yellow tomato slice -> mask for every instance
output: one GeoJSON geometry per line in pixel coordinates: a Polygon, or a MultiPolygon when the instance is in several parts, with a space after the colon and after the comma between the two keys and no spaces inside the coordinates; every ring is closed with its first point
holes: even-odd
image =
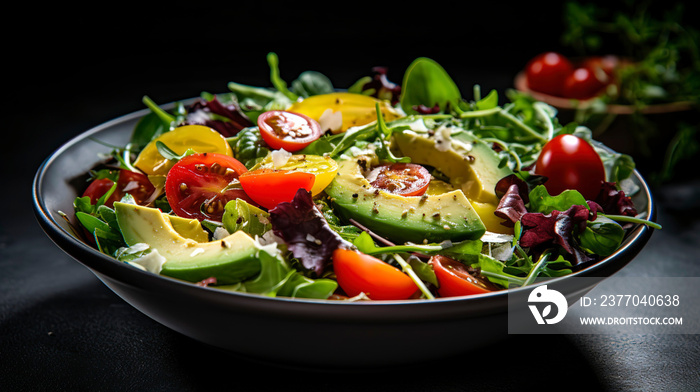
{"type": "Polygon", "coordinates": [[[148,144],[140,153],[134,163],[134,166],[141,170],[149,176],[165,175],[174,163],[161,155],[158,150],[155,142],[160,141],[177,154],[184,154],[189,148],[197,153],[218,153],[233,156],[232,150],[229,144],[223,136],[218,132],[208,127],[200,125],[184,125],[176,128],[159,136],[148,144]]]}
{"type": "Polygon", "coordinates": [[[338,169],[338,165],[333,158],[316,155],[293,155],[282,165],[276,167],[270,154],[251,170],[261,168],[265,168],[292,171],[298,171],[308,173],[315,175],[315,180],[311,192],[314,197],[321,192],[330,184],[337,173],[338,169]]]}
{"type": "Polygon", "coordinates": [[[375,104],[379,103],[380,110],[384,117],[385,121],[393,121],[402,115],[386,101],[365,95],[345,92],[337,92],[312,96],[294,104],[286,110],[293,112],[301,113],[319,122],[323,132],[329,129],[334,133],[341,133],[354,126],[365,125],[377,120],[375,104]]]}

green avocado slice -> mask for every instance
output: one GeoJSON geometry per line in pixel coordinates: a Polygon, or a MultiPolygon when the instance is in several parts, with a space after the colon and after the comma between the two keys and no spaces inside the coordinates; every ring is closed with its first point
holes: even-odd
{"type": "Polygon", "coordinates": [[[208,242],[199,242],[183,236],[173,229],[171,222],[159,209],[118,202],[114,205],[118,224],[127,245],[131,246],[144,242],[166,259],[160,274],[192,282],[198,282],[212,277],[216,278],[218,284],[234,284],[257,275],[260,271],[261,267],[257,254],[259,250],[254,240],[242,231],[238,231],[220,240],[208,242]]]}
{"type": "Polygon", "coordinates": [[[369,168],[376,160],[376,156],[366,155],[339,161],[339,169],[336,177],[325,191],[333,204],[337,213],[345,219],[353,219],[379,235],[398,243],[411,242],[417,243],[472,239],[480,238],[485,232],[485,227],[461,190],[456,190],[438,195],[410,196],[402,196],[393,194],[374,188],[364,176],[363,168],[369,168]]]}

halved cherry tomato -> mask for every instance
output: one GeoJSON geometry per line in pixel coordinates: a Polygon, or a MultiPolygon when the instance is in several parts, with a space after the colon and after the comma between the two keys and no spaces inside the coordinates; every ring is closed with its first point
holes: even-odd
{"type": "Polygon", "coordinates": [[[311,191],[313,196],[317,195],[325,189],[332,181],[336,177],[338,170],[338,165],[335,160],[327,156],[323,156],[307,154],[301,155],[291,155],[285,164],[275,168],[271,153],[252,169],[263,168],[282,170],[297,171],[313,174],[316,177],[311,191]]]}
{"type": "Polygon", "coordinates": [[[234,158],[226,155],[214,153],[192,154],[178,161],[169,171],[166,178],[165,187],[166,196],[171,207],[176,215],[183,217],[201,220],[207,219],[217,221],[221,221],[225,205],[229,201],[240,198],[249,202],[253,202],[242,189],[229,185],[247,170],[243,164],[234,158]]]}
{"type": "Polygon", "coordinates": [[[564,134],[555,137],[545,144],[537,160],[534,173],[547,177],[547,181],[543,184],[551,195],[557,195],[567,189],[574,189],[578,191],[588,200],[595,198],[601,189],[602,182],[606,180],[604,167],[600,157],[591,145],[584,140],[574,135],[564,134]]]}
{"type": "Polygon", "coordinates": [[[260,205],[268,209],[272,209],[282,202],[288,202],[292,201],[295,195],[300,188],[311,191],[316,177],[312,174],[299,171],[280,170],[263,168],[249,171],[243,174],[239,178],[240,184],[248,196],[260,205]]]}
{"type": "MultiPolygon", "coordinates": [[[[112,207],[114,202],[122,199],[126,194],[130,194],[138,204],[143,204],[148,200],[155,190],[155,188],[144,174],[137,172],[121,169],[118,174],[117,186],[112,194],[105,202],[105,206],[112,207]]],[[[83,196],[87,196],[91,198],[91,203],[95,204],[97,200],[110,190],[114,184],[112,180],[107,178],[97,179],[92,181],[83,194],[83,196]]]]}
{"type": "Polygon", "coordinates": [[[417,292],[418,288],[411,278],[395,267],[381,260],[369,255],[348,249],[339,248],[334,251],[332,258],[333,267],[339,285],[347,295],[354,296],[364,293],[372,300],[398,300],[407,299],[417,292]]]}
{"type": "Polygon", "coordinates": [[[486,293],[496,290],[495,286],[489,282],[478,278],[469,273],[465,265],[458,261],[440,255],[431,257],[429,264],[433,267],[439,284],[438,293],[441,297],[448,297],[469,295],[486,293]]]}
{"type": "Polygon", "coordinates": [[[368,178],[372,186],[387,191],[387,192],[404,196],[420,196],[424,194],[428,188],[431,178],[430,172],[424,167],[418,164],[406,163],[393,163],[395,164],[382,165],[375,168],[368,174],[368,178]]]}
{"type": "Polygon", "coordinates": [[[605,72],[600,73],[588,68],[582,67],[576,69],[565,79],[562,90],[562,96],[566,98],[580,99],[582,100],[591,98],[599,94],[607,84],[608,79],[605,72]]]}
{"type": "Polygon", "coordinates": [[[282,149],[290,152],[294,152],[302,149],[321,136],[321,130],[318,122],[303,114],[286,111],[276,110],[272,110],[263,113],[258,117],[257,121],[261,136],[266,143],[272,148],[277,150],[282,149]]]}
{"type": "Polygon", "coordinates": [[[560,95],[566,78],[573,70],[573,66],[570,60],[558,53],[552,52],[548,52],[539,55],[534,58],[527,64],[526,71],[526,76],[528,85],[532,90],[555,96],[560,95]]]}

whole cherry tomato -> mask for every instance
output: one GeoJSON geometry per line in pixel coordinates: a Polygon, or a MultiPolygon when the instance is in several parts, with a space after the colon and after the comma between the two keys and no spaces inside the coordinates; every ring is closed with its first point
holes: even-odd
{"type": "Polygon", "coordinates": [[[568,98],[578,99],[582,100],[591,98],[601,93],[607,84],[607,76],[604,72],[600,73],[588,68],[581,67],[576,69],[565,79],[562,91],[562,96],[568,98]]]}
{"type": "MultiPolygon", "coordinates": [[[[151,196],[155,190],[155,188],[144,174],[128,170],[122,169],[118,171],[117,185],[115,190],[105,202],[105,206],[112,207],[114,202],[121,200],[124,195],[129,194],[133,197],[137,204],[144,204],[151,196]]],[[[82,196],[89,196],[93,205],[101,197],[111,189],[114,184],[114,180],[107,178],[93,180],[84,192],[82,196]]]]}
{"type": "MultiPolygon", "coordinates": [[[[598,75],[600,75],[598,71],[602,71],[608,78],[610,80],[614,78],[616,70],[621,66],[621,62],[619,58],[610,54],[605,56],[592,56],[585,58],[581,64],[581,67],[587,68],[591,70],[598,75]]],[[[602,75],[598,77],[602,80],[602,75]]]]}
{"type": "Polygon", "coordinates": [[[428,170],[421,165],[409,163],[393,163],[395,164],[383,165],[376,167],[369,173],[368,177],[372,186],[386,191],[390,193],[397,194],[403,196],[420,196],[424,194],[430,184],[431,176],[428,170]]]}
{"type": "Polygon", "coordinates": [[[588,200],[594,199],[598,194],[605,179],[605,170],[600,157],[589,143],[574,135],[564,134],[555,137],[545,144],[536,162],[535,173],[548,178],[544,184],[550,195],[557,195],[568,189],[574,189],[578,191],[588,200]]]}
{"type": "Polygon", "coordinates": [[[559,53],[553,52],[549,52],[538,55],[527,64],[526,71],[526,77],[529,88],[535,91],[551,95],[559,96],[561,94],[565,79],[572,72],[574,67],[569,59],[559,53]]]}
{"type": "Polygon", "coordinates": [[[333,268],[339,285],[347,295],[354,296],[364,293],[372,300],[397,300],[408,299],[419,289],[410,277],[397,268],[381,260],[369,255],[352,250],[340,248],[334,251],[332,258],[333,268]]]}

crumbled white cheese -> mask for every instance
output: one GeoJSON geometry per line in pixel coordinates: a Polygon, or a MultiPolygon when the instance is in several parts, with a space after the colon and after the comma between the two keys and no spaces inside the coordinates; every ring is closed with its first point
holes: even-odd
{"type": "Polygon", "coordinates": [[[443,126],[438,128],[435,132],[434,136],[435,142],[435,148],[439,151],[444,152],[448,151],[451,147],[451,129],[443,126]]]}
{"type": "Polygon", "coordinates": [[[230,235],[230,234],[225,228],[221,227],[217,227],[214,231],[212,235],[212,239],[215,240],[220,240],[230,235]]]}
{"type": "Polygon", "coordinates": [[[128,262],[128,264],[146,271],[158,274],[161,272],[163,265],[166,261],[165,257],[161,256],[155,248],[143,256],[137,259],[128,262]]]}
{"type": "Polygon", "coordinates": [[[287,151],[283,149],[272,151],[271,155],[272,163],[274,168],[279,168],[285,165],[289,160],[292,156],[292,153],[287,151]]]}
{"type": "Polygon", "coordinates": [[[342,127],[342,112],[339,111],[335,112],[330,108],[325,110],[319,118],[319,123],[322,132],[329,130],[333,133],[336,133],[340,131],[342,127]]]}

